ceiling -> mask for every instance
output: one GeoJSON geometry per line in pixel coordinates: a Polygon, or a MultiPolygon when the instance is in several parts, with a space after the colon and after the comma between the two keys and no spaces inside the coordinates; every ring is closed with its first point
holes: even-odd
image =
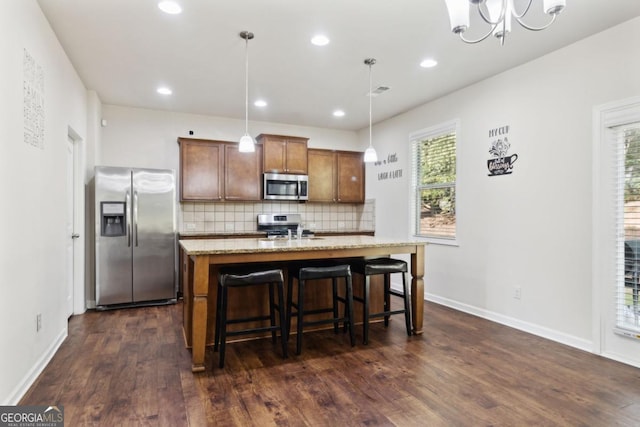
{"type": "MultiPolygon", "coordinates": [[[[527,31],[515,24],[503,47],[494,36],[477,45],[467,45],[450,31],[445,0],[177,0],[183,6],[183,14],[169,16],[158,9],[156,0],[37,0],[87,89],[95,90],[103,103],[108,104],[244,119],[245,42],[238,34],[245,29],[256,35],[249,43],[249,72],[250,120],[358,131],[368,125],[369,68],[363,63],[365,58],[373,57],[378,61],[372,68],[373,86],[387,86],[391,89],[373,99],[373,121],[378,122],[572,43],[585,37],[640,15],[640,0],[568,0],[566,8],[552,27],[540,32],[527,31]],[[324,33],[332,40],[324,47],[312,46],[310,39],[315,33],[324,33]],[[428,57],[436,59],[440,65],[430,69],[420,68],[419,61],[428,57]],[[169,86],[174,93],[169,96],[158,95],[155,89],[161,85],[169,86]],[[256,98],[266,99],[268,106],[260,109],[252,104],[256,98]],[[340,118],[332,117],[334,109],[342,109],[347,114],[340,118]]],[[[469,33],[478,34],[486,27],[473,21],[469,33]]],[[[531,17],[534,25],[542,23],[543,13],[531,17]]],[[[541,9],[541,0],[534,0],[532,8],[541,9]]]]}

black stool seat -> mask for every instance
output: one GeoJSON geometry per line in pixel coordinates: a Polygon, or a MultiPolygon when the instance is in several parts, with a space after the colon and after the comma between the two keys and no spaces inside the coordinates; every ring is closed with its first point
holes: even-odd
{"type": "Polygon", "coordinates": [[[230,267],[224,267],[220,269],[218,277],[218,286],[216,320],[214,351],[220,350],[219,363],[220,368],[224,367],[226,340],[227,336],[233,336],[266,331],[272,332],[272,342],[276,343],[276,331],[280,330],[283,358],[287,358],[287,346],[285,338],[287,336],[285,318],[284,292],[283,273],[281,269],[275,269],[271,266],[253,265],[254,266],[230,267]],[[227,319],[228,290],[235,287],[262,286],[268,286],[269,294],[269,314],[231,319],[227,319]],[[270,320],[270,326],[248,328],[232,331],[227,331],[227,325],[260,321],[270,320]],[[277,302],[274,302],[274,287],[277,288],[277,302]],[[276,324],[276,310],[279,314],[279,325],[276,324]]]}
{"type": "Polygon", "coordinates": [[[220,273],[224,280],[223,286],[237,286],[261,284],[271,282],[283,281],[283,275],[282,270],[277,269],[262,271],[247,272],[246,269],[231,269],[227,270],[223,268],[220,273]]]}
{"type": "MultiPolygon", "coordinates": [[[[315,262],[307,264],[299,263],[292,263],[289,267],[289,272],[287,302],[287,325],[289,325],[293,316],[297,316],[297,327],[296,354],[301,354],[303,329],[307,326],[326,324],[334,324],[334,332],[338,333],[340,323],[344,322],[344,328],[349,330],[351,345],[355,346],[355,338],[353,326],[353,296],[351,272],[348,264],[337,265],[332,263],[315,262]],[[305,309],[304,304],[304,296],[307,280],[331,279],[333,306],[311,310],[305,309]],[[333,318],[310,321],[304,319],[305,316],[320,313],[333,313],[333,318]],[[337,289],[338,278],[344,278],[346,290],[345,297],[339,297],[337,289]],[[293,279],[297,279],[298,285],[297,303],[293,301],[293,279]],[[338,302],[344,303],[344,315],[340,316],[338,310],[338,302]],[[293,307],[296,311],[292,312],[293,307]]],[[[290,326],[287,330],[288,335],[290,331],[290,326]]]]}
{"type": "Polygon", "coordinates": [[[330,278],[336,278],[350,276],[350,266],[345,264],[346,265],[333,265],[309,267],[304,267],[297,269],[294,268],[289,274],[296,278],[303,280],[312,280],[330,278]]]}
{"type": "Polygon", "coordinates": [[[390,258],[363,259],[354,259],[350,263],[353,273],[362,274],[365,278],[362,296],[354,296],[353,299],[363,304],[363,340],[364,344],[368,344],[369,318],[384,317],[384,322],[386,328],[388,325],[390,315],[400,314],[404,314],[407,334],[411,336],[410,298],[406,276],[408,269],[406,261],[390,258]],[[370,297],[370,276],[379,274],[384,274],[384,311],[371,314],[369,301],[370,297]],[[390,288],[390,275],[394,273],[402,273],[403,292],[400,292],[390,288]],[[390,296],[402,297],[404,309],[391,310],[390,303],[390,296]]]}
{"type": "Polygon", "coordinates": [[[408,272],[408,267],[406,262],[404,261],[391,258],[379,258],[375,259],[364,259],[355,261],[351,266],[352,272],[367,275],[385,274],[396,273],[404,273],[408,272]]]}

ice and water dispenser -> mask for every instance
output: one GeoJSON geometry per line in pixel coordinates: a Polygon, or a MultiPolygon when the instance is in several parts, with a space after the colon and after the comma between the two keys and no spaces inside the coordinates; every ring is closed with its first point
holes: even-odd
{"type": "Polygon", "coordinates": [[[126,215],[125,217],[126,206],[126,202],[101,202],[101,235],[109,237],[122,236],[126,235],[126,215]]]}

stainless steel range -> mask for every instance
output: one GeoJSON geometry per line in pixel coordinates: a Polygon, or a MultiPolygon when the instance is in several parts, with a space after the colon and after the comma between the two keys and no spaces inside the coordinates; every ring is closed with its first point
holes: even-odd
{"type": "MultiPolygon", "coordinates": [[[[301,225],[301,214],[272,213],[274,214],[257,214],[257,231],[265,231],[268,238],[287,238],[290,233],[292,238],[296,238],[296,232],[299,225],[301,225]]],[[[308,237],[314,234],[308,230],[302,230],[302,237],[308,237]]]]}

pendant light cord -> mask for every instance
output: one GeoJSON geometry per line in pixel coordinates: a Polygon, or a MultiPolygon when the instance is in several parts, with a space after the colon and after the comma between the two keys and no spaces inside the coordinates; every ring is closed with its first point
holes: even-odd
{"type": "Polygon", "coordinates": [[[245,134],[248,134],[248,80],[249,73],[248,69],[249,67],[248,44],[249,38],[248,34],[245,38],[246,47],[245,45],[245,134]]]}
{"type": "Polygon", "coordinates": [[[369,133],[370,147],[372,147],[372,66],[373,64],[370,60],[369,65],[369,133]]]}
{"type": "Polygon", "coordinates": [[[369,68],[369,126],[369,148],[372,148],[372,99],[373,95],[372,82],[372,67],[376,62],[376,58],[367,58],[364,62],[369,68]]]}

